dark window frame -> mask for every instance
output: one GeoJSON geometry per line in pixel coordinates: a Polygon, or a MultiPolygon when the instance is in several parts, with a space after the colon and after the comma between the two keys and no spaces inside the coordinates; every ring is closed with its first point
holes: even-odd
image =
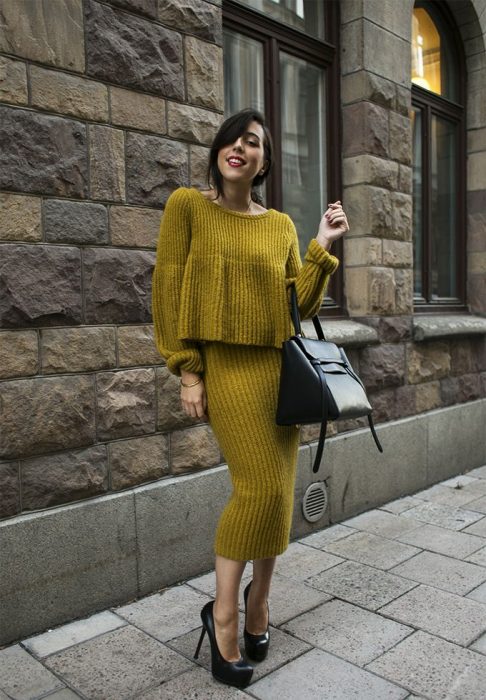
{"type": "MultiPolygon", "coordinates": [[[[336,0],[325,2],[325,39],[317,39],[297,29],[279,22],[252,8],[230,0],[223,0],[223,27],[263,42],[265,93],[265,115],[273,137],[276,154],[281,153],[281,143],[279,54],[281,50],[323,68],[327,71],[326,88],[326,131],[333,136],[327,139],[326,149],[327,187],[329,202],[342,198],[341,150],[342,130],[340,114],[339,35],[339,6],[336,0]]],[[[322,305],[319,313],[335,317],[348,317],[344,305],[343,282],[343,244],[341,239],[333,244],[332,252],[340,259],[341,264],[333,275],[329,290],[332,294],[332,300],[322,305]]],[[[278,210],[282,210],[282,165],[280,159],[276,157],[273,172],[267,180],[268,205],[278,210]]]]}
{"type": "Polygon", "coordinates": [[[412,106],[421,111],[422,117],[421,139],[422,143],[421,164],[423,176],[422,187],[422,274],[422,288],[425,294],[422,298],[417,298],[414,293],[414,313],[468,312],[466,297],[466,272],[467,212],[466,207],[467,183],[467,160],[466,156],[467,142],[466,119],[467,72],[461,37],[449,8],[444,4],[435,0],[418,0],[413,7],[429,10],[433,20],[435,13],[439,14],[453,44],[451,48],[457,60],[458,80],[458,103],[443,97],[412,83],[412,106]],[[431,133],[432,115],[453,122],[457,127],[456,152],[456,160],[458,169],[457,186],[457,202],[455,227],[456,237],[455,255],[456,263],[457,298],[440,298],[432,300],[431,262],[432,252],[431,217],[430,197],[431,189],[431,133]]]}

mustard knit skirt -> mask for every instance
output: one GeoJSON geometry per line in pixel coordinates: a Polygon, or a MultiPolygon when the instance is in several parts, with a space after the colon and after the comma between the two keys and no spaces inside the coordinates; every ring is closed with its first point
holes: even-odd
{"type": "Polygon", "coordinates": [[[215,341],[207,341],[201,345],[204,365],[204,379],[208,405],[208,416],[210,424],[228,465],[233,491],[219,519],[214,540],[215,553],[231,559],[243,561],[275,556],[284,552],[288,548],[294,503],[294,490],[300,431],[297,426],[278,426],[275,421],[282,351],[276,347],[232,344],[215,341]]]}

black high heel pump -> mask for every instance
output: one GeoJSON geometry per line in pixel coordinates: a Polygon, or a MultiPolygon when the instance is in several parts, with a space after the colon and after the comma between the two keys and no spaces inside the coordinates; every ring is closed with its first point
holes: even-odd
{"type": "Polygon", "coordinates": [[[202,609],[200,614],[203,623],[203,627],[194,657],[198,659],[199,651],[206,631],[209,637],[211,648],[211,670],[214,678],[226,684],[242,688],[247,686],[251,679],[253,672],[253,666],[247,663],[242,656],[238,661],[234,662],[224,659],[219,650],[216,639],[213,610],[214,604],[214,599],[206,603],[202,609]]]}
{"type": "MultiPolygon", "coordinates": [[[[269,626],[268,624],[266,632],[259,634],[252,634],[247,631],[246,626],[247,602],[249,591],[252,581],[250,581],[244,591],[245,613],[245,621],[244,634],[245,650],[248,657],[253,660],[258,661],[263,661],[267,655],[269,647],[270,635],[269,626]]],[[[267,604],[268,616],[269,614],[268,600],[267,604]]]]}

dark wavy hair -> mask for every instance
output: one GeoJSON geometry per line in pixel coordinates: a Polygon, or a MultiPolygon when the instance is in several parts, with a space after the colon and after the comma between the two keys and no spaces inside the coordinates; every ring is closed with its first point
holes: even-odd
{"type": "Polygon", "coordinates": [[[208,185],[216,190],[217,196],[224,196],[223,179],[217,164],[218,153],[221,148],[233,143],[239,137],[246,132],[250,122],[255,121],[261,125],[264,133],[264,156],[266,163],[265,171],[262,175],[257,174],[253,180],[252,184],[251,199],[262,205],[262,198],[256,190],[268,176],[272,166],[273,156],[273,143],[271,134],[265,122],[264,116],[258,111],[250,108],[246,108],[227,118],[221,125],[213,141],[210,151],[207,173],[207,179],[208,185]]]}

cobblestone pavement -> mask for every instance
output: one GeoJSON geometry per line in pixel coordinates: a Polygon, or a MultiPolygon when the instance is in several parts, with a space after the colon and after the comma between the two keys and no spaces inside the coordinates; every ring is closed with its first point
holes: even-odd
{"type": "MultiPolygon", "coordinates": [[[[200,609],[215,593],[214,570],[121,607],[112,608],[12,645],[0,651],[0,698],[66,700],[81,698],[119,700],[124,698],[202,700],[258,698],[264,700],[369,700],[417,698],[475,700],[486,699],[486,465],[420,492],[389,503],[295,541],[277,560],[270,598],[271,645],[268,658],[255,666],[251,684],[241,691],[217,682],[210,673],[210,645],[206,635],[198,661],[192,659],[201,630],[200,609]]],[[[242,591],[251,576],[251,563],[246,564],[239,607],[244,610],[242,591]]],[[[243,618],[240,614],[240,639],[242,643],[243,618]]]]}

